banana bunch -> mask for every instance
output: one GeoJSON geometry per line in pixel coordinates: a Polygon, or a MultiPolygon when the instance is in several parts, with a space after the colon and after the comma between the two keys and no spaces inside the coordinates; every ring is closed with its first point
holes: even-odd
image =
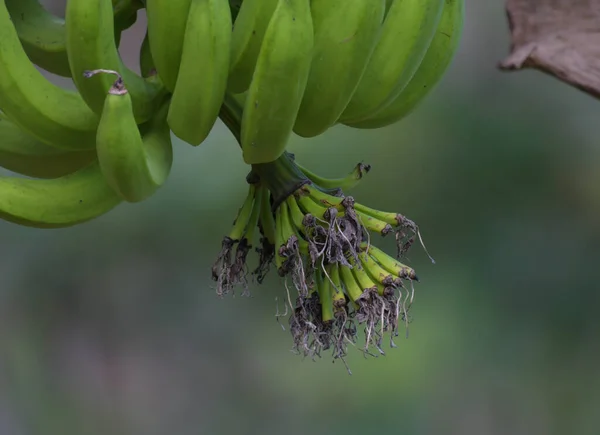
{"type": "Polygon", "coordinates": [[[292,134],[308,138],[320,135],[337,124],[372,130],[397,122],[410,113],[442,78],[458,48],[464,16],[464,0],[67,0],[64,19],[51,14],[36,0],[0,0],[0,166],[16,174],[0,177],[0,219],[41,229],[73,226],[105,214],[123,202],[134,203],[148,199],[167,182],[173,163],[172,134],[193,147],[204,143],[219,118],[238,140],[244,161],[251,166],[248,195],[212,269],[218,294],[224,295],[241,285],[247,293],[250,275],[260,284],[272,266],[299,292],[294,303],[289,293],[290,325],[297,352],[313,356],[332,347],[335,357],[344,360],[347,344],[356,342],[356,324],[365,324],[365,353],[372,344],[381,352],[382,333],[397,335],[400,321],[408,322],[408,310],[414,293],[415,271],[400,260],[419,235],[418,226],[402,215],[373,210],[342,193],[356,185],[371,168],[359,163],[347,177],[326,179],[302,166],[285,149],[292,134]],[[125,65],[118,50],[123,32],[136,22],[139,9],[146,9],[147,30],[138,54],[139,71],[125,65]],[[372,245],[371,235],[395,235],[398,251],[395,259],[372,245]],[[73,81],[69,89],[55,85],[41,70],[73,81]],[[258,239],[259,260],[256,269],[248,270],[248,256],[258,239]]]}

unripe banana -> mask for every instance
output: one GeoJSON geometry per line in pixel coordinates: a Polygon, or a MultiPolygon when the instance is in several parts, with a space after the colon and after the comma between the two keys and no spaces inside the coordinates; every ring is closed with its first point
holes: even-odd
{"type": "Polygon", "coordinates": [[[425,97],[434,89],[446,72],[456,52],[461,38],[464,19],[464,0],[446,0],[446,4],[435,36],[419,68],[409,83],[390,105],[371,118],[355,124],[346,124],[352,127],[367,129],[379,128],[396,123],[412,112],[425,97]]]}
{"type": "Polygon", "coordinates": [[[242,118],[241,139],[244,161],[248,164],[266,163],[277,159],[284,151],[292,130],[302,99],[308,78],[311,63],[314,40],[312,19],[308,0],[280,0],[265,33],[257,63],[246,99],[242,118]]]}
{"type": "Polygon", "coordinates": [[[229,75],[228,89],[233,93],[241,93],[247,91],[250,85],[266,30],[277,5],[279,0],[244,0],[241,4],[233,29],[231,44],[231,61],[229,75]]]}
{"type": "Polygon", "coordinates": [[[97,133],[97,154],[101,169],[108,183],[120,197],[129,202],[138,202],[147,198],[155,192],[167,179],[171,169],[173,156],[169,129],[165,121],[167,110],[167,104],[160,108],[148,126],[142,125],[139,130],[133,114],[132,100],[120,77],[110,89],[106,98],[97,133]]]}
{"type": "Polygon", "coordinates": [[[98,118],[87,106],[78,93],[63,89],[51,83],[32,64],[22,46],[11,20],[4,0],[0,0],[0,108],[10,120],[45,143],[66,149],[80,150],[93,148],[98,118]]]}
{"type": "Polygon", "coordinates": [[[106,182],[96,160],[89,165],[69,175],[51,180],[40,180],[17,177],[0,177],[0,218],[15,223],[26,226],[42,228],[57,228],[71,226],[88,221],[106,213],[118,205],[121,201],[106,182]]]}
{"type": "Polygon", "coordinates": [[[121,75],[131,95],[135,115],[137,123],[143,123],[150,119],[157,109],[157,105],[162,99],[166,92],[160,81],[155,78],[146,80],[127,68],[122,62],[115,42],[112,4],[111,0],[68,0],[66,10],[66,32],[67,50],[73,81],[87,104],[98,115],[102,112],[106,95],[112,84],[113,80],[104,74],[91,78],[86,78],[83,73],[89,70],[102,69],[118,71],[121,75]]]}
{"type": "Polygon", "coordinates": [[[350,102],[338,122],[345,123],[354,123],[370,117],[393,101],[411,79],[420,64],[433,37],[441,16],[444,0],[394,0],[385,18],[380,39],[375,49],[365,72],[350,102]]]}
{"type": "Polygon", "coordinates": [[[150,48],[159,75],[165,86],[170,92],[174,91],[178,75],[182,55],[184,35],[190,6],[190,0],[147,0],[146,5],[147,23],[150,48]]]}
{"type": "Polygon", "coordinates": [[[58,178],[74,172],[92,162],[96,157],[96,150],[80,151],[66,151],[44,144],[8,120],[5,115],[0,113],[0,166],[13,172],[35,178],[58,178]]]}
{"type": "Polygon", "coordinates": [[[308,81],[293,131],[302,137],[313,137],[322,133],[335,124],[349,102],[364,72],[378,39],[385,12],[385,0],[312,0],[311,8],[315,37],[313,56],[308,81]]]}
{"type": "Polygon", "coordinates": [[[173,93],[168,115],[168,125],[177,137],[194,146],[199,145],[208,136],[218,117],[227,86],[227,74],[229,69],[231,30],[231,13],[228,0],[192,0],[185,32],[181,62],[175,88],[173,93]]]}

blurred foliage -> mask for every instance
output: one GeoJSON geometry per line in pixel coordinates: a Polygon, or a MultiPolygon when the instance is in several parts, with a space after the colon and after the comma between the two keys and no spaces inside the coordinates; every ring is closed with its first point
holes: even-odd
{"type": "MultiPolygon", "coordinates": [[[[210,265],[245,193],[246,167],[232,138],[221,124],[199,149],[177,142],[173,176],[159,193],[143,204],[123,205],[110,214],[80,227],[58,230],[34,230],[0,222],[0,252],[0,435],[176,434],[357,434],[375,430],[382,433],[469,435],[506,434],[597,434],[599,425],[600,367],[597,267],[600,260],[600,124],[596,121],[598,102],[540,73],[502,74],[494,66],[507,50],[508,36],[501,2],[469,2],[467,27],[459,56],[442,84],[415,114],[396,126],[376,131],[360,131],[338,126],[315,140],[294,139],[291,148],[303,164],[327,177],[343,175],[362,159],[374,165],[370,175],[351,193],[362,202],[383,209],[400,211],[420,224],[426,245],[438,263],[433,266],[419,247],[414,246],[409,258],[422,280],[417,289],[409,337],[382,357],[365,359],[359,350],[350,353],[351,376],[327,356],[313,363],[290,353],[291,337],[276,321],[277,300],[285,296],[278,278],[273,276],[249,298],[216,298],[210,279],[210,265]]],[[[142,16],[123,49],[126,55],[141,37],[142,16]]],[[[381,243],[392,250],[392,240],[381,243]]]]}

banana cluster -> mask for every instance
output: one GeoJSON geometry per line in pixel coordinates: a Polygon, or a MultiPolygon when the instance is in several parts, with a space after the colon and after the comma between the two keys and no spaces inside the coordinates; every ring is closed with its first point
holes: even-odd
{"type": "Polygon", "coordinates": [[[322,350],[333,349],[333,357],[344,360],[347,344],[356,342],[358,324],[365,324],[365,353],[373,345],[382,353],[381,342],[384,331],[398,336],[398,323],[407,321],[417,279],[414,270],[400,261],[419,235],[418,227],[403,215],[374,210],[343,194],[361,180],[371,167],[360,163],[346,178],[326,179],[299,165],[285,149],[292,134],[308,138],[320,135],[336,124],[368,129],[391,125],[409,114],[442,78],[456,51],[463,26],[464,0],[67,0],[64,19],[52,15],[35,0],[0,0],[0,166],[18,175],[0,177],[0,218],[16,223],[41,228],[67,227],[85,222],[106,213],[123,202],[136,203],[151,197],[169,178],[173,160],[172,134],[194,147],[203,143],[219,119],[227,126],[240,145],[244,161],[251,166],[248,195],[212,269],[218,295],[225,295],[240,285],[247,293],[251,276],[260,284],[272,267],[285,279],[291,330],[297,352],[316,357],[322,350]],[[118,49],[123,31],[135,24],[139,9],[145,9],[148,27],[139,51],[139,73],[125,66],[118,49]],[[395,259],[373,245],[371,237],[395,235],[398,251],[395,259]],[[54,85],[41,70],[73,80],[69,89],[54,85]],[[247,258],[257,240],[258,266],[249,270],[247,258]],[[287,283],[298,293],[293,298],[287,283]]]}

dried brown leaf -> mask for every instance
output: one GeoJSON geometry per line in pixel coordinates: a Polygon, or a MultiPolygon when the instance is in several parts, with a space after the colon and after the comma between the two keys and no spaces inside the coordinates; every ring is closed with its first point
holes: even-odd
{"type": "Polygon", "coordinates": [[[550,74],[592,95],[600,97],[600,0],[506,0],[506,7],[511,35],[511,54],[499,64],[500,68],[506,70],[518,70],[526,68],[534,68],[550,74]]]}

